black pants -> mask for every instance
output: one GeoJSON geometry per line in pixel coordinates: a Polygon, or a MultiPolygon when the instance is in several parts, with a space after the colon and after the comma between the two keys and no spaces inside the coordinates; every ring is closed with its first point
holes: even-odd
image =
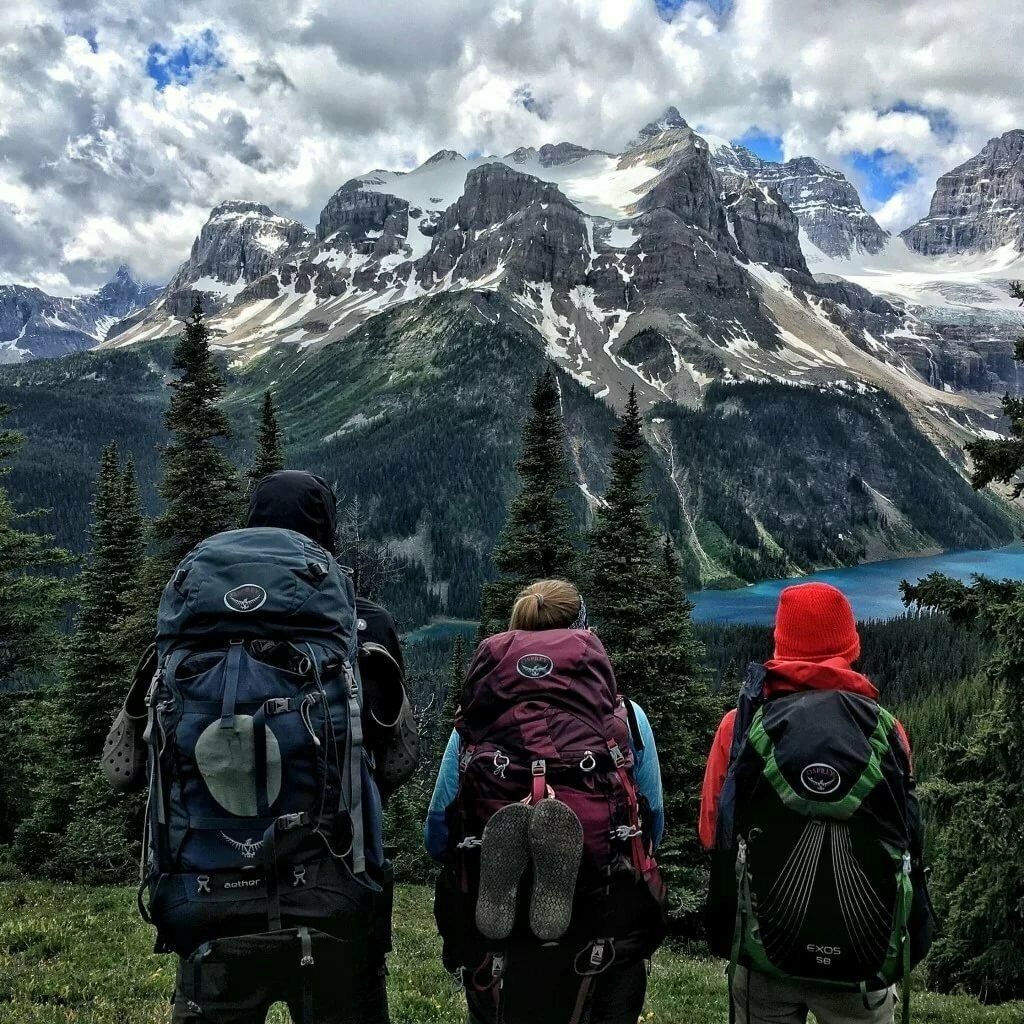
{"type": "MultiPolygon", "coordinates": [[[[557,959],[543,956],[547,951],[540,949],[539,955],[517,965],[510,960],[501,993],[502,1007],[501,1024],[569,1024],[579,996],[582,980],[570,966],[557,959]]],[[[636,1024],[642,1012],[647,989],[647,964],[640,962],[624,967],[612,967],[594,978],[582,1019],[589,1024],[636,1024]]],[[[496,990],[476,991],[467,985],[466,993],[470,1024],[497,1024],[496,990]]]]}
{"type": "Polygon", "coordinates": [[[197,965],[197,955],[179,961],[172,1016],[172,1024],[264,1024],[271,1004],[284,1000],[295,1024],[389,1024],[386,988],[386,968],[382,957],[367,957],[364,948],[314,932],[311,942],[312,964],[302,965],[303,950],[298,936],[292,931],[268,936],[231,938],[215,941],[197,965]]]}

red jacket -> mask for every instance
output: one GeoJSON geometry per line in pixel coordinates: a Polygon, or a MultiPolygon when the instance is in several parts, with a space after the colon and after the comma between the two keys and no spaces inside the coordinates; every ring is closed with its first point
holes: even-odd
{"type": "MultiPolygon", "coordinates": [[[[770,697],[807,690],[839,690],[859,694],[878,701],[878,690],[868,678],[852,669],[844,659],[836,658],[821,662],[809,662],[774,660],[766,662],[765,696],[770,697]]],[[[708,759],[702,790],[699,824],[700,839],[705,848],[711,849],[714,843],[719,799],[728,771],[736,710],[731,710],[724,717],[717,730],[708,759]]],[[[907,735],[901,723],[897,722],[897,727],[909,757],[910,747],[907,735]]]]}

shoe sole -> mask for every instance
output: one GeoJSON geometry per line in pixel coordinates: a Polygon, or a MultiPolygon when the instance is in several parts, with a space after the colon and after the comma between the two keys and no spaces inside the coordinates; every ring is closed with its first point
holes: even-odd
{"type": "Polygon", "coordinates": [[[501,941],[507,938],[515,926],[519,884],[529,860],[528,831],[531,809],[525,805],[517,803],[508,805],[494,814],[485,826],[481,847],[480,879],[476,909],[476,925],[481,935],[492,941],[501,941]]]}
{"type": "Polygon", "coordinates": [[[578,817],[566,804],[555,799],[546,799],[534,806],[529,829],[530,849],[534,866],[534,877],[530,908],[530,926],[535,936],[542,941],[550,942],[560,939],[568,929],[571,922],[576,883],[583,852],[583,829],[578,817]]]}

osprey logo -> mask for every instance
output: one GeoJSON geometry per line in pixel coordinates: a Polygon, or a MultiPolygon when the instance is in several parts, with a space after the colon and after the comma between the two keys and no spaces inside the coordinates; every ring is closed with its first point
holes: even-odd
{"type": "Polygon", "coordinates": [[[537,679],[549,675],[553,670],[553,662],[549,657],[539,654],[527,654],[519,659],[517,663],[517,670],[519,674],[527,678],[537,679]]]}
{"type": "Polygon", "coordinates": [[[841,777],[838,771],[830,765],[822,763],[813,763],[805,767],[800,774],[801,782],[807,790],[816,795],[827,795],[833,793],[840,787],[841,777]]]}
{"type": "Polygon", "coordinates": [[[243,858],[251,860],[255,858],[257,854],[264,844],[263,840],[258,841],[248,838],[242,842],[236,840],[221,831],[221,836],[227,843],[240,852],[243,858]]]}
{"type": "Polygon", "coordinates": [[[226,606],[231,610],[243,613],[253,612],[263,606],[268,596],[264,588],[255,584],[243,584],[225,593],[223,599],[226,606]]]}

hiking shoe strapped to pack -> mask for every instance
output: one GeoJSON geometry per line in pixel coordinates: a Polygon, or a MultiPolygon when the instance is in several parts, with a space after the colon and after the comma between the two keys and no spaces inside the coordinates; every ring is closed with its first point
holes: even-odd
{"type": "Polygon", "coordinates": [[[515,927],[519,885],[530,858],[529,827],[532,809],[521,803],[513,803],[501,809],[491,817],[484,830],[480,850],[480,877],[475,919],[477,927],[486,938],[497,941],[506,939],[515,927]]]}
{"type": "Polygon", "coordinates": [[[664,936],[664,891],[645,831],[647,824],[633,775],[633,749],[629,712],[616,690],[613,670],[599,638],[586,630],[513,631],[490,637],[478,647],[468,671],[455,724],[459,739],[459,786],[447,813],[449,857],[436,885],[435,914],[444,943],[444,960],[449,969],[475,971],[486,956],[522,944],[561,941],[577,951],[598,939],[613,943],[618,964],[648,958],[664,936]],[[511,924],[512,897],[523,869],[523,838],[518,828],[529,803],[536,821],[524,840],[533,844],[538,886],[532,912],[537,936],[525,920],[511,924]],[[510,837],[503,843],[506,863],[492,863],[490,837],[507,812],[510,837]],[[483,900],[483,912],[478,919],[478,894],[483,900]],[[491,909],[500,902],[500,915],[491,909]]]}
{"type": "Polygon", "coordinates": [[[529,823],[529,845],[534,870],[530,909],[530,926],[535,936],[543,941],[556,941],[565,934],[571,922],[577,877],[583,853],[583,829],[578,817],[567,805],[556,799],[544,799],[533,808],[529,823]]]}

